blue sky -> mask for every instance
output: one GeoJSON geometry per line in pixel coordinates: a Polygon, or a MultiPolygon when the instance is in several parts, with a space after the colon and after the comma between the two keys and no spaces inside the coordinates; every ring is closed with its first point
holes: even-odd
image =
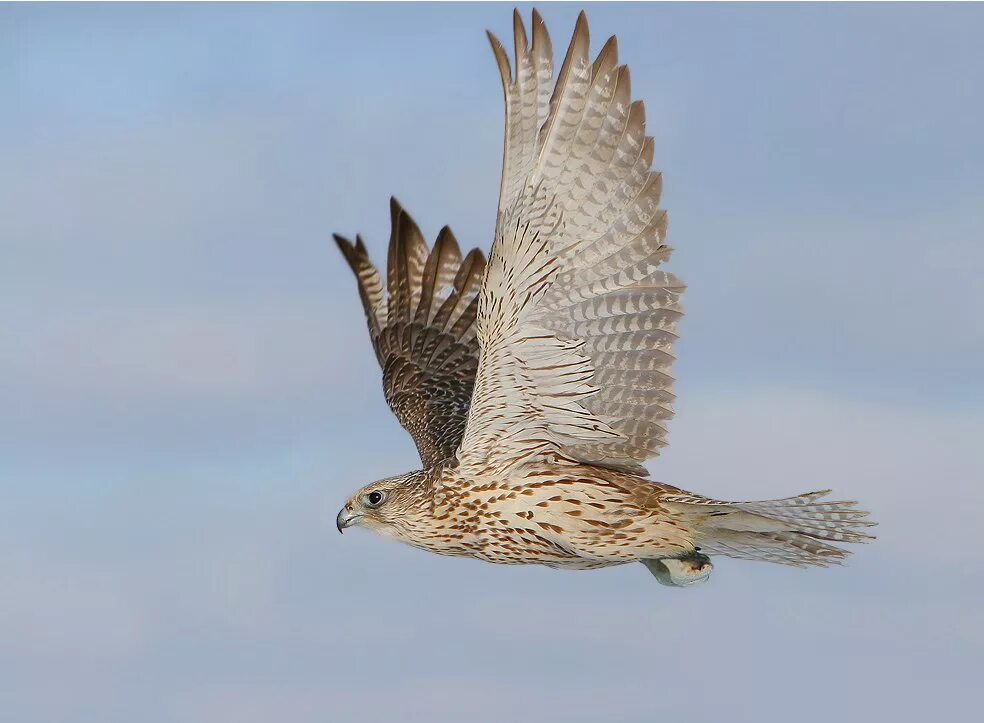
{"type": "MultiPolygon", "coordinates": [[[[362,231],[376,259],[384,259],[389,195],[398,196],[431,239],[448,222],[464,245],[488,246],[494,221],[501,147],[501,92],[484,28],[509,38],[511,5],[222,5],[0,5],[0,409],[0,708],[19,721],[529,721],[774,720],[885,719],[965,718],[984,652],[984,575],[979,541],[984,340],[984,143],[984,7],[948,5],[588,5],[594,49],[615,32],[656,139],[677,273],[689,284],[677,369],[679,402],[669,450],[649,466],[657,479],[725,498],[762,498],[831,486],[875,511],[881,536],[842,569],[804,572],[721,559],[708,586],[683,592],[658,586],[640,565],[582,574],[432,557],[364,534],[336,535],[332,520],[344,497],[364,482],[416,466],[413,445],[386,410],[352,279],[329,238],[362,231]]],[[[552,3],[542,9],[558,53],[565,47],[579,6],[552,3]]]]}

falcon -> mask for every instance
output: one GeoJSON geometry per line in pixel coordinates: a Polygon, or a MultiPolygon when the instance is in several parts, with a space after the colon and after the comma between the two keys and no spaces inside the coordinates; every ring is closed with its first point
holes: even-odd
{"type": "Polygon", "coordinates": [[[825,500],[828,490],[768,501],[721,501],[648,479],[644,463],[666,445],[667,423],[673,415],[672,365],[684,284],[662,268],[669,257],[666,213],[660,206],[662,175],[651,170],[655,144],[646,134],[644,103],[631,97],[629,68],[619,63],[615,36],[590,60],[588,22],[581,12],[565,59],[556,75],[550,38],[539,14],[534,9],[530,39],[518,12],[514,12],[515,68],[497,37],[488,34],[501,77],[505,100],[505,140],[496,227],[488,259],[477,248],[463,255],[451,229],[443,228],[430,248],[414,221],[395,199],[391,200],[391,231],[385,279],[370,260],[363,239],[333,236],[356,278],[388,405],[416,443],[423,469],[372,482],[351,496],[337,515],[338,531],[357,525],[431,552],[506,564],[540,564],[555,568],[591,569],[639,561],[663,584],[680,587],[706,581],[713,567],[709,556],[718,555],[799,566],[825,566],[842,561],[849,552],[833,543],[863,543],[870,522],[854,502],[825,500]]]}

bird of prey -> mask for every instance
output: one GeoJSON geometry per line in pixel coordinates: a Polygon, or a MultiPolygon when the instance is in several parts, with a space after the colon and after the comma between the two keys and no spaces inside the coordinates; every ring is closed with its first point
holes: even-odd
{"type": "Polygon", "coordinates": [[[339,531],[356,524],[437,554],[466,556],[503,564],[541,564],[556,568],[590,569],[641,561],[664,585],[689,586],[708,579],[712,554],[800,566],[824,566],[841,561],[849,552],[831,543],[863,542],[870,522],[854,502],[825,500],[826,490],[777,500],[734,502],[713,499],[648,479],[643,463],[664,447],[673,401],[671,367],[684,285],[661,267],[669,257],[666,212],[660,208],[661,175],[651,170],[654,144],[646,134],[644,103],[631,98],[629,69],[618,62],[615,36],[590,60],[587,17],[580,13],[564,62],[555,75],[551,42],[541,16],[534,10],[530,38],[518,13],[514,13],[515,68],[499,40],[489,33],[505,96],[505,144],[496,227],[488,259],[476,248],[463,256],[451,230],[445,226],[430,249],[414,221],[395,199],[391,201],[391,233],[385,279],[369,259],[364,241],[334,237],[355,275],[389,406],[415,441],[423,469],[370,483],[350,497],[336,518],[339,531]]]}

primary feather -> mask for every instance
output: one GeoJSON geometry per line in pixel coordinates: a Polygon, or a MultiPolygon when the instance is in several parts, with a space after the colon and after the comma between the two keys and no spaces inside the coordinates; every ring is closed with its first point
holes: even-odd
{"type": "Polygon", "coordinates": [[[478,291],[485,264],[483,253],[475,248],[463,260],[454,234],[446,227],[440,232],[433,248],[429,249],[417,225],[395,199],[391,200],[392,228],[387,267],[387,286],[384,294],[379,272],[370,261],[360,236],[354,245],[340,234],[333,237],[356,276],[373,346],[382,371],[385,400],[415,441],[423,465],[431,466],[452,456],[462,436],[478,361],[475,321],[478,291]]]}
{"type": "Polygon", "coordinates": [[[541,88],[550,79],[548,63],[534,64],[539,44],[550,46],[540,18],[534,14],[534,46],[528,49],[521,19],[515,14],[516,70],[514,75],[500,43],[490,35],[503,80],[507,131],[497,228],[479,311],[479,335],[482,352],[471,413],[457,458],[468,470],[484,466],[506,469],[516,462],[551,455],[645,475],[642,464],[665,444],[667,421],[673,416],[671,364],[683,284],[659,268],[671,251],[665,244],[666,214],[659,207],[661,176],[651,171],[654,144],[646,134],[643,104],[630,102],[628,69],[618,65],[616,40],[611,38],[591,63],[587,22],[582,12],[548,105],[541,88]]]}

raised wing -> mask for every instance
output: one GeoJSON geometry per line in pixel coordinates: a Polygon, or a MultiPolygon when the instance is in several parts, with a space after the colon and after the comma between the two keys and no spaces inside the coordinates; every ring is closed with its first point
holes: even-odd
{"type": "Polygon", "coordinates": [[[653,140],[646,136],[643,103],[631,102],[628,68],[618,65],[615,37],[609,39],[593,64],[588,57],[589,36],[586,18],[582,12],[556,83],[553,87],[550,40],[540,17],[534,10],[531,48],[518,12],[514,16],[516,76],[499,41],[489,34],[503,80],[506,108],[506,136],[497,229],[479,305],[478,332],[481,355],[468,423],[457,457],[461,465],[474,471],[503,471],[536,457],[552,456],[644,474],[642,464],[665,444],[666,424],[672,413],[671,349],[681,311],[677,300],[684,285],[658,268],[671,252],[665,244],[666,213],[658,208],[662,176],[651,171],[653,140]]]}
{"type": "Polygon", "coordinates": [[[391,230],[385,290],[378,270],[372,265],[360,236],[354,245],[341,235],[333,236],[356,276],[373,346],[383,373],[384,398],[404,428],[412,435],[425,468],[452,456],[462,439],[478,361],[475,319],[486,257],[476,248],[462,259],[458,244],[448,226],[441,230],[432,250],[428,248],[418,227],[395,199],[391,199],[391,230]]]}

